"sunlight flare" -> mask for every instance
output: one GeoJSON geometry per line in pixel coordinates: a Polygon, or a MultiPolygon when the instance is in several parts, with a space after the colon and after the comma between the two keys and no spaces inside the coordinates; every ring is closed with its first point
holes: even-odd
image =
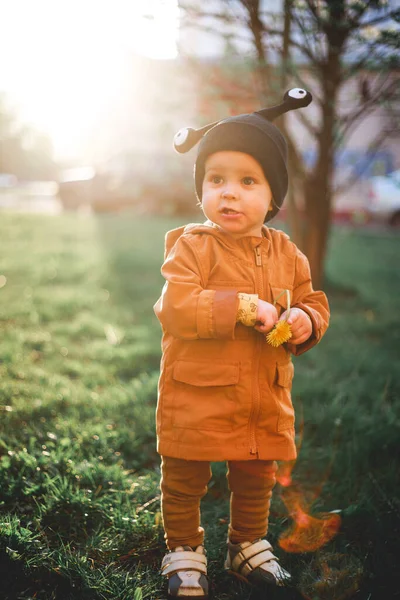
{"type": "Polygon", "coordinates": [[[112,128],[118,101],[124,82],[137,79],[137,95],[145,84],[144,73],[135,72],[133,57],[139,55],[160,59],[174,58],[177,54],[176,43],[178,32],[178,9],[176,0],[155,0],[132,2],[128,0],[88,0],[84,2],[60,0],[39,0],[35,3],[24,0],[16,0],[6,4],[0,11],[3,24],[0,53],[8,58],[0,66],[0,93],[5,92],[10,99],[20,120],[45,132],[51,137],[57,155],[68,155],[90,143],[89,137],[94,128],[112,128]]]}

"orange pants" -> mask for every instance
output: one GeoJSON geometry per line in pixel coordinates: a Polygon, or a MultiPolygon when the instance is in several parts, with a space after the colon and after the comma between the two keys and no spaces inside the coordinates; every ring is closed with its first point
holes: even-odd
{"type": "MultiPolygon", "coordinates": [[[[162,456],[161,469],[161,508],[164,526],[166,543],[169,550],[181,545],[196,546],[204,543],[204,530],[200,524],[200,501],[207,491],[207,486],[212,474],[209,461],[190,461],[162,456]]],[[[251,460],[249,461],[228,461],[227,479],[230,492],[230,520],[228,535],[233,544],[265,537],[268,529],[268,519],[272,492],[276,479],[277,463],[273,461],[251,460]]]]}

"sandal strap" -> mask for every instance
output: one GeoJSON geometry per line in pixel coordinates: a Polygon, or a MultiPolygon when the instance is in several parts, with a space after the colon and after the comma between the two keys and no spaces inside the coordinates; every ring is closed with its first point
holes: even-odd
{"type": "Polygon", "coordinates": [[[207,574],[207,570],[206,565],[202,564],[197,561],[185,560],[176,561],[168,565],[164,568],[162,568],[161,575],[166,576],[179,571],[193,570],[202,573],[207,574]]]}
{"type": "Polygon", "coordinates": [[[232,568],[236,571],[246,576],[259,566],[266,562],[272,561],[276,561],[279,559],[271,552],[272,546],[267,540],[261,540],[241,550],[232,560],[232,568]]]}
{"type": "Polygon", "coordinates": [[[254,543],[253,543],[242,549],[240,553],[247,559],[262,551],[267,550],[272,550],[272,546],[266,539],[262,539],[254,543]]]}
{"type": "Polygon", "coordinates": [[[161,570],[162,575],[166,575],[180,570],[187,570],[191,569],[207,574],[207,559],[205,555],[191,551],[179,551],[177,552],[171,552],[165,555],[162,561],[161,570]]]}
{"type": "Polygon", "coordinates": [[[200,563],[207,564],[207,559],[205,554],[201,554],[193,551],[179,551],[175,552],[170,552],[163,557],[162,563],[162,567],[163,567],[177,561],[185,560],[185,559],[198,562],[200,563]]]}
{"type": "Polygon", "coordinates": [[[242,562],[238,568],[238,570],[242,575],[247,576],[258,567],[264,564],[272,561],[276,561],[277,559],[270,551],[266,550],[266,551],[258,554],[247,561],[242,562]]]}

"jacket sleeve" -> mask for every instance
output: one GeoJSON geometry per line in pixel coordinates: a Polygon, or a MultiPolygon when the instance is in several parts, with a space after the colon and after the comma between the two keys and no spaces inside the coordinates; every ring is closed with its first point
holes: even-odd
{"type": "Polygon", "coordinates": [[[155,313],[161,324],[163,329],[177,338],[191,340],[206,338],[234,339],[234,334],[238,304],[237,290],[224,290],[218,291],[206,289],[206,283],[204,269],[194,247],[186,237],[180,237],[169,253],[162,267],[161,272],[166,281],[163,288],[161,296],[154,307],[155,313]]]}
{"type": "Polygon", "coordinates": [[[287,348],[296,356],[306,352],[318,343],[328,328],[330,314],[328,301],[326,295],[321,291],[314,291],[312,286],[310,270],[309,264],[306,256],[297,249],[295,276],[292,304],[292,307],[300,308],[308,314],[312,323],[312,333],[309,339],[302,344],[296,345],[288,343],[287,348]]]}

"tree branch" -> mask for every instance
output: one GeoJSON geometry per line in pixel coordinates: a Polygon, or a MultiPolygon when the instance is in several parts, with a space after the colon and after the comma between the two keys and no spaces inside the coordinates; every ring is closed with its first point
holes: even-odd
{"type": "MultiPolygon", "coordinates": [[[[365,152],[367,154],[372,153],[372,158],[375,156],[381,147],[383,142],[390,137],[398,133],[398,131],[391,131],[383,130],[368,147],[365,152]]],[[[365,173],[368,164],[366,164],[365,168],[362,172],[354,173],[344,182],[338,186],[334,187],[333,192],[336,196],[346,191],[358,181],[363,173],[365,173]]]]}
{"type": "Polygon", "coordinates": [[[385,79],[379,86],[375,93],[358,108],[354,111],[340,117],[339,119],[342,124],[346,125],[356,119],[367,109],[371,106],[378,104],[377,100],[387,99],[386,93],[392,90],[390,89],[394,87],[395,83],[398,84],[398,82],[392,80],[391,74],[387,74],[385,79]],[[385,90],[384,87],[388,81],[389,79],[391,82],[385,90]]]}
{"type": "Polygon", "coordinates": [[[356,72],[364,68],[367,64],[367,63],[371,61],[371,53],[373,49],[373,43],[368,48],[365,54],[355,63],[351,63],[347,69],[343,67],[343,79],[347,79],[353,76],[355,72],[356,72]]]}
{"type": "Polygon", "coordinates": [[[387,15],[379,17],[376,17],[376,18],[366,22],[359,23],[352,28],[352,31],[356,31],[364,28],[367,27],[381,23],[387,20],[393,19],[399,16],[400,15],[400,11],[398,10],[387,14],[387,15]]]}
{"type": "Polygon", "coordinates": [[[312,136],[316,138],[318,136],[319,132],[319,131],[318,127],[314,126],[309,119],[305,116],[304,112],[300,110],[296,112],[296,115],[295,115],[312,136]]]}
{"type": "Polygon", "coordinates": [[[379,104],[375,101],[379,98],[383,101],[389,100],[393,98],[397,90],[397,82],[391,82],[384,91],[379,85],[379,91],[374,97],[374,101],[368,102],[352,115],[348,115],[346,120],[338,118],[338,126],[343,125],[339,135],[335,138],[334,147],[336,149],[342,145],[346,137],[348,137],[352,129],[354,130],[362,118],[364,118],[379,108],[379,104]]]}
{"type": "MultiPolygon", "coordinates": [[[[307,52],[307,54],[315,63],[317,60],[314,51],[313,45],[310,45],[309,38],[309,33],[310,33],[307,29],[305,24],[300,17],[299,11],[293,11],[293,19],[294,23],[298,26],[301,32],[302,36],[304,40],[304,48],[307,52]]],[[[314,40],[316,32],[314,30],[314,36],[312,39],[314,40]]]]}
{"type": "Polygon", "coordinates": [[[349,18],[349,25],[350,31],[354,31],[356,27],[355,26],[360,23],[363,16],[370,8],[374,0],[364,0],[364,2],[360,3],[353,9],[356,13],[353,18],[349,18]]]}
{"type": "Polygon", "coordinates": [[[311,13],[314,17],[317,24],[320,24],[320,18],[317,11],[316,7],[313,1],[311,0],[306,0],[307,5],[311,13]]]}
{"type": "MultiPolygon", "coordinates": [[[[308,57],[313,64],[318,68],[322,68],[322,64],[316,57],[313,53],[308,50],[308,48],[292,38],[289,38],[289,45],[301,51],[304,55],[308,57]]],[[[265,33],[272,35],[282,36],[282,30],[273,29],[269,27],[265,27],[265,33]]]]}
{"type": "Polygon", "coordinates": [[[252,42],[251,36],[245,37],[244,35],[242,36],[238,35],[235,31],[235,34],[227,33],[220,32],[210,31],[210,27],[204,24],[196,23],[192,22],[183,24],[183,27],[188,29],[192,28],[198,31],[203,31],[207,33],[218,36],[226,40],[230,38],[234,35],[235,40],[249,43],[251,46],[252,42]]]}
{"type": "Polygon", "coordinates": [[[241,21],[240,17],[224,12],[209,12],[202,10],[196,6],[190,5],[185,6],[179,1],[179,6],[184,12],[184,18],[195,19],[196,21],[199,19],[214,19],[230,25],[235,24],[241,21]]]}

